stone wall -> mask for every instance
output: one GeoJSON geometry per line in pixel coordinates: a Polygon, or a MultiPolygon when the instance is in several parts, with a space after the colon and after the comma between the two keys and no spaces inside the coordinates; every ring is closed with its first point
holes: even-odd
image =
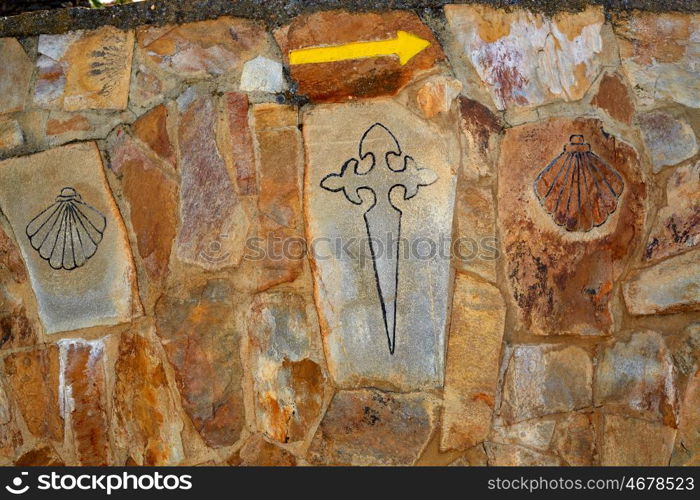
{"type": "Polygon", "coordinates": [[[457,465],[659,465],[700,463],[700,158],[700,15],[691,13],[607,10],[598,6],[548,13],[473,4],[414,10],[308,11],[276,23],[231,15],[173,25],[172,19],[143,16],[142,26],[64,25],[44,16],[2,20],[0,91],[0,458],[1,464],[160,465],[452,464],[457,465]],[[359,49],[366,58],[348,59],[348,44],[375,41],[359,49]]]}

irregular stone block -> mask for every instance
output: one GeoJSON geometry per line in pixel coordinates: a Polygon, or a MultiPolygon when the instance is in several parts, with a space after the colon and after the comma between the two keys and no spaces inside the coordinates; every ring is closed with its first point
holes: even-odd
{"type": "Polygon", "coordinates": [[[449,26],[465,56],[471,63],[491,93],[497,108],[501,109],[542,105],[556,100],[575,101],[581,99],[599,73],[603,64],[605,51],[601,30],[605,21],[603,9],[591,6],[579,13],[562,12],[551,18],[521,9],[515,9],[508,12],[485,5],[447,5],[445,11],[449,26]]]}
{"type": "Polygon", "coordinates": [[[262,255],[252,254],[258,266],[257,289],[264,290],[281,283],[294,281],[302,272],[305,256],[302,241],[304,236],[300,189],[303,172],[301,136],[297,127],[298,119],[298,110],[289,106],[263,104],[255,107],[253,111],[255,122],[255,137],[259,153],[259,161],[258,234],[262,255]]]}
{"type": "Polygon", "coordinates": [[[4,358],[4,371],[7,376],[11,392],[18,406],[28,430],[31,434],[40,439],[48,439],[56,441],[63,441],[64,433],[64,423],[59,406],[59,357],[58,349],[54,344],[31,349],[27,351],[13,353],[4,358]]]}
{"type": "MultiPolygon", "coordinates": [[[[389,53],[383,57],[376,57],[340,60],[315,64],[293,64],[289,66],[292,79],[298,83],[298,93],[307,96],[316,102],[340,102],[358,98],[368,98],[395,94],[405,86],[420,72],[431,68],[445,57],[439,44],[428,27],[424,25],[416,14],[406,11],[390,11],[379,13],[353,13],[338,10],[318,12],[299,16],[289,24],[275,31],[274,35],[282,51],[285,63],[289,64],[290,51],[321,46],[336,46],[357,42],[387,41],[396,39],[399,33],[403,32],[423,40],[415,42],[417,48],[406,47],[412,57],[406,61],[389,53]]],[[[403,50],[397,46],[386,52],[403,50]]]]}
{"type": "Polygon", "coordinates": [[[28,156],[10,159],[0,163],[0,206],[13,228],[38,302],[39,316],[47,334],[101,325],[113,325],[129,321],[140,309],[136,292],[135,275],[127,234],[104,175],[100,153],[94,143],[77,143],[28,156]]]}
{"type": "Polygon", "coordinates": [[[616,73],[606,73],[601,80],[598,89],[599,90],[590,103],[602,109],[610,116],[616,120],[624,123],[630,126],[634,112],[634,105],[626,85],[622,78],[616,73]]]}
{"type": "Polygon", "coordinates": [[[511,445],[487,442],[485,445],[489,466],[519,466],[523,467],[542,466],[557,466],[562,465],[560,460],[554,456],[538,452],[519,445],[511,445]]]}
{"type": "Polygon", "coordinates": [[[698,144],[693,130],[689,123],[681,118],[677,118],[667,112],[656,110],[638,114],[638,121],[651,157],[654,172],[658,173],[663,167],[677,164],[695,155],[698,151],[698,144]]]}
{"type": "Polygon", "coordinates": [[[519,328],[537,335],[604,335],[612,333],[613,323],[610,307],[613,290],[635,245],[643,233],[646,187],[641,178],[638,155],[630,146],[610,134],[603,133],[601,121],[581,118],[573,120],[561,118],[507,129],[502,143],[499,162],[498,215],[506,262],[506,273],[512,295],[516,302],[519,328]],[[618,198],[602,184],[599,176],[604,168],[609,182],[616,185],[618,198]]]}
{"type": "Polygon", "coordinates": [[[594,401],[595,405],[630,416],[656,421],[661,421],[672,427],[676,427],[678,407],[673,361],[661,335],[655,332],[647,331],[633,334],[628,342],[619,341],[602,352],[596,370],[595,393],[594,401]]]}
{"type": "Polygon", "coordinates": [[[248,439],[239,452],[238,452],[228,460],[229,465],[263,467],[271,467],[296,466],[297,462],[296,457],[284,449],[265,440],[261,434],[255,434],[248,439]]]}
{"type": "Polygon", "coordinates": [[[157,285],[168,272],[171,250],[177,227],[178,188],[177,183],[126,134],[122,133],[114,142],[110,149],[110,167],[119,180],[124,197],[128,203],[130,222],[136,236],[138,252],[150,279],[157,285]]]}
{"type": "Polygon", "coordinates": [[[656,99],[667,99],[695,108],[700,107],[700,80],[697,65],[697,55],[700,48],[700,41],[697,36],[700,26],[700,15],[668,12],[667,13],[636,11],[630,13],[617,13],[612,16],[613,23],[617,37],[620,55],[625,72],[641,103],[646,106],[654,105],[656,99]]]}
{"type": "Polygon", "coordinates": [[[461,83],[453,78],[441,75],[427,79],[418,90],[416,94],[416,99],[418,106],[422,113],[424,118],[429,119],[434,117],[441,113],[448,113],[455,99],[459,94],[463,87],[461,83]]]}
{"type": "Polygon", "coordinates": [[[682,403],[681,408],[678,430],[678,434],[674,451],[671,461],[671,465],[680,466],[695,466],[700,465],[700,434],[697,429],[700,429],[700,369],[693,374],[688,383],[682,403]]]}
{"type": "Polygon", "coordinates": [[[189,97],[178,102],[181,112],[179,127],[180,162],[179,169],[181,174],[180,195],[180,221],[176,241],[177,256],[185,262],[211,270],[238,265],[242,257],[250,220],[240,201],[217,143],[217,109],[213,98],[208,96],[195,97],[189,102],[189,97]]]}
{"type": "Polygon", "coordinates": [[[15,457],[23,442],[22,435],[12,411],[12,405],[5,388],[4,383],[0,383],[0,463],[11,462],[15,457]]]}
{"type": "Polygon", "coordinates": [[[252,136],[250,131],[248,117],[249,105],[247,95],[240,93],[226,93],[224,97],[229,128],[230,146],[230,151],[236,174],[236,182],[239,194],[245,196],[258,194],[256,167],[252,136]]]}
{"type": "Polygon", "coordinates": [[[605,415],[603,424],[601,441],[602,445],[599,451],[600,466],[640,466],[644,467],[669,465],[676,433],[675,429],[659,424],[641,420],[613,415],[605,415]]]}
{"type": "Polygon", "coordinates": [[[239,437],[245,421],[241,382],[240,335],[235,325],[235,311],[230,305],[240,299],[225,280],[213,280],[200,287],[177,294],[168,291],[156,305],[157,332],[162,342],[169,361],[174,369],[184,409],[198,432],[209,446],[216,448],[234,445],[239,437]]]}
{"type": "Polygon", "coordinates": [[[556,423],[554,420],[528,420],[508,426],[499,425],[503,422],[498,422],[494,423],[492,435],[489,440],[494,443],[517,445],[546,452],[549,448],[552,441],[556,423]]]}
{"type": "Polygon", "coordinates": [[[656,260],[669,256],[675,255],[695,246],[700,242],[700,161],[692,165],[678,167],[667,181],[666,190],[666,204],[658,211],[655,222],[647,243],[644,256],[645,260],[656,260]]]}
{"type": "Polygon", "coordinates": [[[246,62],[242,71],[240,87],[242,91],[251,92],[264,92],[275,93],[284,91],[287,87],[283,72],[283,67],[281,63],[261,56],[246,62]]]}
{"type": "Polygon", "coordinates": [[[392,101],[316,107],[304,116],[303,126],[306,153],[305,200],[307,235],[312,245],[311,259],[315,282],[315,293],[329,369],[335,382],[344,388],[368,385],[406,390],[442,387],[444,375],[444,356],[450,277],[449,245],[452,229],[456,174],[460,153],[456,127],[423,122],[407,109],[392,101]]]}
{"type": "Polygon", "coordinates": [[[132,31],[122,31],[111,26],[104,26],[95,30],[70,32],[59,35],[40,35],[38,45],[37,76],[34,93],[35,103],[42,107],[61,108],[70,111],[89,109],[125,109],[128,102],[134,35],[132,31]]]}
{"type": "Polygon", "coordinates": [[[138,71],[132,91],[132,101],[139,106],[148,107],[160,101],[170,92],[174,90],[180,81],[189,81],[226,75],[235,76],[239,74],[245,62],[264,52],[269,51],[269,38],[262,24],[250,20],[221,17],[217,19],[176,25],[143,27],[136,30],[136,67],[138,71]]]}
{"type": "Polygon", "coordinates": [[[455,282],[447,354],[442,423],[441,449],[467,449],[482,441],[487,437],[490,430],[499,373],[501,346],[504,330],[505,304],[498,289],[492,285],[478,281],[470,277],[458,274],[455,282]]]}
{"type": "Polygon", "coordinates": [[[546,415],[580,409],[592,405],[592,385],[593,367],[588,353],[578,346],[560,347],[553,345],[517,345],[508,363],[503,390],[502,416],[508,424],[546,415]]]}
{"type": "Polygon", "coordinates": [[[169,112],[165,105],[159,105],[136,120],[132,126],[132,131],[135,137],[139,139],[142,143],[146,145],[157,155],[162,159],[175,166],[177,162],[176,155],[168,127],[168,116],[169,112]]]}
{"type": "Polygon", "coordinates": [[[18,467],[37,466],[45,466],[50,467],[65,466],[64,462],[52,447],[48,446],[42,446],[28,451],[18,458],[14,465],[18,467]]]}
{"type": "Polygon", "coordinates": [[[0,75],[0,94],[2,97],[0,104],[0,114],[20,111],[25,108],[25,101],[32,77],[33,69],[33,65],[20,43],[15,38],[0,38],[0,54],[2,54],[3,64],[3,69],[0,75]]]}
{"type": "Polygon", "coordinates": [[[139,465],[160,466],[176,465],[184,459],[183,447],[180,435],[183,425],[179,418],[179,409],[172,397],[163,364],[154,345],[145,337],[135,332],[128,332],[121,335],[118,358],[115,367],[115,380],[113,406],[116,419],[116,433],[120,440],[119,445],[127,456],[139,465]]]}
{"type": "Polygon", "coordinates": [[[420,393],[408,394],[386,393],[375,390],[339,391],[334,397],[313,439],[309,452],[309,462],[319,465],[410,465],[415,462],[430,437],[434,423],[435,402],[430,397],[420,393]]]}
{"type": "Polygon", "coordinates": [[[23,133],[19,124],[16,120],[0,117],[0,152],[8,151],[18,147],[25,143],[23,133]]]}
{"type": "Polygon", "coordinates": [[[271,439],[285,443],[303,440],[320,418],[325,393],[329,388],[321,366],[323,357],[317,323],[309,316],[315,315],[315,308],[307,306],[302,296],[288,292],[257,294],[253,302],[248,323],[248,337],[251,369],[255,396],[255,410],[258,429],[271,439]]]}
{"type": "Polygon", "coordinates": [[[73,439],[79,465],[90,466],[104,466],[110,464],[106,393],[104,344],[102,340],[88,341],[80,339],[67,339],[59,341],[61,367],[60,378],[60,397],[61,409],[73,439]]]}
{"type": "Polygon", "coordinates": [[[594,465],[595,443],[596,438],[591,415],[583,413],[571,413],[557,423],[553,441],[553,448],[569,466],[589,466],[594,465]]]}
{"type": "Polygon", "coordinates": [[[634,272],[623,285],[623,294],[628,311],[634,315],[645,315],[700,310],[700,295],[698,291],[700,284],[700,255],[696,250],[666,260],[652,267],[634,272]]]}

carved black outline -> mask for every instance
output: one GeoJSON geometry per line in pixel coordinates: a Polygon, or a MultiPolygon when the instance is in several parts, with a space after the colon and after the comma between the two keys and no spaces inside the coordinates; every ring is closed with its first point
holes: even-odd
{"type": "Polygon", "coordinates": [[[57,270],[63,269],[67,271],[72,271],[86,264],[96,253],[107,225],[107,221],[105,215],[83,201],[81,195],[72,187],[67,186],[62,188],[54,203],[42,211],[26,224],[25,233],[33,249],[37,251],[40,257],[47,262],[52,269],[57,270]],[[72,240],[72,226],[78,227],[78,224],[83,227],[85,233],[90,239],[95,248],[94,252],[89,255],[84,254],[85,260],[80,264],[76,263],[75,252],[75,245],[83,243],[79,232],[76,230],[77,241],[72,240]],[[60,220],[60,224],[47,259],[41,255],[41,250],[54,227],[60,220]],[[63,253],[60,266],[56,266],[50,261],[61,235],[63,235],[63,253]],[[103,227],[99,230],[80,208],[91,210],[103,219],[103,227]],[[65,254],[66,242],[70,232],[71,248],[74,266],[66,267],[65,254]],[[33,242],[33,238],[51,219],[53,222],[51,228],[39,243],[33,242]],[[52,209],[52,212],[34,232],[30,233],[30,226],[52,209]],[[86,221],[99,236],[96,242],[86,227],[86,221]],[[54,218],[55,214],[59,211],[63,212],[54,218]]]}
{"type": "Polygon", "coordinates": [[[363,146],[365,138],[376,127],[381,127],[393,140],[399,152],[389,151],[384,156],[385,166],[395,173],[407,171],[409,161],[415,161],[412,157],[404,154],[403,167],[397,170],[391,167],[390,155],[400,158],[403,154],[399,141],[393,133],[382,123],[374,122],[363,134],[359,142],[358,151],[361,160],[365,160],[368,156],[372,156],[372,164],[366,172],[358,172],[359,161],[353,157],[342,164],[340,173],[331,173],[324,176],[320,183],[320,187],[331,192],[337,192],[342,191],[346,199],[355,205],[361,205],[365,202],[360,195],[360,191],[365,190],[371,192],[373,196],[373,202],[364,212],[363,217],[369,241],[370,252],[372,257],[374,275],[390,354],[394,354],[396,346],[396,314],[398,307],[399,271],[401,240],[402,210],[391,202],[391,193],[396,187],[404,187],[403,199],[408,200],[416,196],[420,188],[430,185],[437,181],[437,177],[427,184],[418,184],[414,193],[410,194],[405,184],[399,183],[391,185],[387,191],[386,195],[389,205],[398,212],[398,223],[395,254],[395,271],[393,321],[391,334],[389,329],[386,306],[382,292],[378,270],[375,250],[372,243],[373,239],[367,216],[377,204],[378,197],[375,189],[369,186],[356,187],[354,193],[349,193],[346,185],[334,189],[323,185],[332,177],[344,177],[348,168],[352,168],[355,175],[361,176],[369,174],[378,163],[374,153],[370,151],[363,153],[363,146]]]}

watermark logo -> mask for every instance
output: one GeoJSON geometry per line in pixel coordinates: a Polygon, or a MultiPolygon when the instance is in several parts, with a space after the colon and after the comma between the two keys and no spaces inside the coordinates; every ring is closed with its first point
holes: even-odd
{"type": "Polygon", "coordinates": [[[11,493],[16,495],[20,495],[26,493],[29,489],[29,485],[23,485],[23,476],[28,476],[28,472],[21,472],[21,476],[18,476],[12,479],[12,486],[8,485],[5,486],[6,490],[11,493]]]}

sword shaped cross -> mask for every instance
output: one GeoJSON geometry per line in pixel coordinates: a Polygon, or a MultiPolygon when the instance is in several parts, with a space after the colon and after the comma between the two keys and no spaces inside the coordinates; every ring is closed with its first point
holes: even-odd
{"type": "Polygon", "coordinates": [[[324,177],[321,182],[321,187],[332,192],[343,192],[348,201],[356,205],[362,205],[361,192],[371,193],[374,199],[363,215],[369,241],[378,294],[381,307],[390,354],[394,355],[395,347],[396,307],[398,286],[399,252],[402,211],[391,202],[390,195],[395,188],[403,187],[403,200],[408,200],[416,196],[420,187],[430,185],[438,179],[436,173],[427,168],[419,168],[411,156],[404,155],[396,138],[388,128],[380,123],[375,123],[364,132],[359,145],[359,159],[351,158],[344,163],[339,173],[332,173],[324,177]],[[366,168],[361,167],[368,164],[366,168]]]}

